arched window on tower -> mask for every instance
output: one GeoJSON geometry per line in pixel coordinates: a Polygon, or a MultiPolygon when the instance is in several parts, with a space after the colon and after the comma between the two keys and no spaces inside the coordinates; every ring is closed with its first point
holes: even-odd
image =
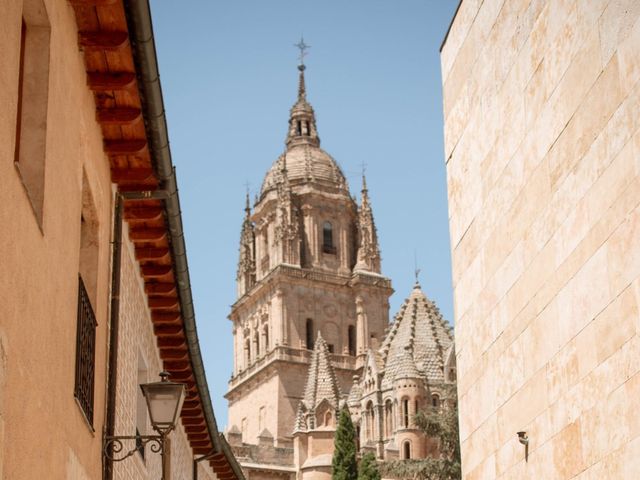
{"type": "Polygon", "coordinates": [[[324,419],[324,425],[327,426],[331,426],[332,424],[332,415],[331,411],[327,411],[325,414],[324,419]]]}
{"type": "Polygon", "coordinates": [[[325,221],[323,225],[323,253],[336,254],[336,248],[333,241],[333,227],[330,221],[325,221]]]}
{"type": "Polygon", "coordinates": [[[374,423],[375,425],[374,417],[374,413],[373,404],[370,400],[366,407],[366,427],[365,434],[367,440],[373,440],[375,435],[374,430],[374,423]]]}
{"type": "Polygon", "coordinates": [[[348,327],[348,351],[349,355],[354,356],[356,355],[356,340],[355,327],[351,325],[349,326],[348,327]]]}
{"type": "Polygon", "coordinates": [[[314,346],[313,323],[313,321],[311,318],[307,318],[306,321],[306,345],[307,349],[312,350],[313,350],[314,346]]]}
{"type": "Polygon", "coordinates": [[[437,408],[440,406],[440,399],[439,395],[435,394],[433,394],[431,398],[432,407],[437,408]]]}
{"type": "Polygon", "coordinates": [[[402,400],[402,404],[403,426],[408,429],[409,423],[409,401],[406,397],[402,400]]]}
{"type": "Polygon", "coordinates": [[[393,414],[392,403],[389,398],[385,403],[385,419],[384,417],[385,425],[385,438],[390,438],[393,434],[393,420],[392,422],[393,414]]]}
{"type": "Polygon", "coordinates": [[[411,457],[411,445],[410,441],[405,441],[403,445],[403,459],[410,459],[411,457]]]}

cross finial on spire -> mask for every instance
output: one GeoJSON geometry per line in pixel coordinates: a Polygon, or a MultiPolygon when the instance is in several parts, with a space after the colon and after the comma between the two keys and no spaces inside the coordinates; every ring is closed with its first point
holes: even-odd
{"type": "Polygon", "coordinates": [[[301,38],[298,43],[293,45],[296,47],[300,50],[299,57],[299,66],[300,66],[304,67],[304,57],[307,55],[306,50],[310,48],[310,45],[305,44],[303,36],[301,34],[301,38]]]}
{"type": "Polygon", "coordinates": [[[415,286],[419,288],[419,275],[421,271],[421,270],[418,266],[417,257],[417,253],[415,249],[414,251],[414,266],[415,282],[415,286]]]}

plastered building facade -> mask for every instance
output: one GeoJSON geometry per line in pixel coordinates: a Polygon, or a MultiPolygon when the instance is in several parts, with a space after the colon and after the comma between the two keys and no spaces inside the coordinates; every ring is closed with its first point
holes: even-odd
{"type": "Polygon", "coordinates": [[[547,479],[628,479],[640,477],[640,416],[637,409],[640,396],[640,319],[638,313],[640,282],[640,4],[635,1],[462,1],[441,50],[444,97],[445,137],[454,291],[460,425],[464,479],[514,478],[547,479]],[[518,440],[516,432],[525,431],[529,437],[528,452],[518,440]]]}
{"type": "Polygon", "coordinates": [[[279,478],[313,480],[330,479],[334,436],[339,409],[348,404],[357,427],[360,451],[373,451],[379,459],[422,458],[436,451],[410,420],[417,410],[439,401],[444,385],[456,381],[451,331],[434,305],[417,286],[389,329],[389,297],[393,291],[390,280],[381,274],[380,254],[373,214],[364,177],[359,205],[351,195],[345,177],[336,161],[321,148],[314,111],[306,97],[305,66],[300,64],[298,96],[290,114],[285,150],[268,171],[252,208],[248,195],[240,238],[240,254],[236,281],[238,297],[228,318],[233,322],[234,369],[226,396],[229,402],[228,438],[249,479],[279,478]]]}
{"type": "MultiPolygon", "coordinates": [[[[190,291],[178,291],[178,264],[183,261],[179,238],[171,237],[182,229],[169,219],[168,191],[177,194],[174,179],[160,176],[160,169],[171,169],[170,153],[151,148],[150,125],[156,132],[163,116],[149,114],[155,108],[164,109],[157,101],[160,83],[138,82],[155,63],[155,51],[137,52],[134,62],[133,48],[153,48],[148,2],[70,2],[63,0],[19,0],[3,2],[0,23],[3,39],[0,48],[0,218],[5,226],[0,234],[2,300],[0,304],[0,479],[32,479],[123,480],[160,478],[161,458],[148,447],[121,462],[110,462],[103,454],[107,435],[154,434],[138,384],[157,381],[159,371],[166,370],[187,388],[187,396],[175,430],[169,436],[167,479],[191,479],[195,471],[204,480],[242,480],[242,473],[217,430],[202,370],[194,320],[185,307],[190,291]],[[133,40],[144,32],[146,47],[133,40]],[[207,461],[193,462],[205,455],[207,461]]],[[[129,439],[123,444],[127,451],[136,445],[129,439]]]]}

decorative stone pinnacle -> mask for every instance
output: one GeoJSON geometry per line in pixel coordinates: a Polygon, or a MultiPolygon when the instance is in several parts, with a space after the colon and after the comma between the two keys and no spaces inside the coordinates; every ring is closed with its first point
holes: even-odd
{"type": "Polygon", "coordinates": [[[250,193],[248,184],[247,183],[246,194],[245,211],[247,215],[248,217],[249,215],[251,210],[250,203],[250,193]]]}
{"type": "Polygon", "coordinates": [[[366,177],[366,163],[364,162],[362,162],[362,190],[361,190],[363,194],[369,190],[367,190],[366,177]]]}

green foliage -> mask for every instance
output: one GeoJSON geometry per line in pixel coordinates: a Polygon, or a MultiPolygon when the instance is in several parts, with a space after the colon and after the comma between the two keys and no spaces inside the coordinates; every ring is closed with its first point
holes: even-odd
{"type": "Polygon", "coordinates": [[[426,480],[459,480],[461,476],[460,451],[457,401],[455,387],[451,387],[447,394],[446,400],[441,407],[430,407],[425,411],[419,411],[413,418],[414,423],[428,436],[438,441],[440,454],[438,458],[430,458],[414,460],[398,460],[384,463],[381,467],[381,472],[384,477],[403,479],[426,480]]]}
{"type": "Polygon", "coordinates": [[[332,479],[337,480],[357,480],[358,474],[356,455],[356,451],[355,430],[347,407],[345,405],[340,412],[338,423],[334,439],[335,446],[332,463],[332,479]]]}
{"type": "Polygon", "coordinates": [[[376,459],[374,454],[368,451],[362,458],[358,470],[358,480],[380,480],[381,476],[377,464],[376,459]]]}

